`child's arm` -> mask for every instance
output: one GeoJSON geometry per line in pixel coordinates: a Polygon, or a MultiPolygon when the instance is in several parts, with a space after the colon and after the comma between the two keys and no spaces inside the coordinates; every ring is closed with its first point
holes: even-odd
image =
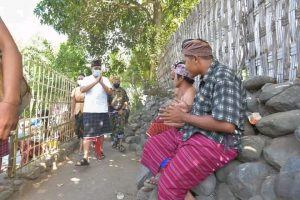
{"type": "MultiPolygon", "coordinates": [[[[184,101],[178,100],[174,100],[174,102],[172,102],[172,105],[176,107],[184,112],[189,112],[191,107],[192,106],[187,105],[184,101]]],[[[180,128],[184,126],[184,123],[163,123],[169,126],[175,127],[176,128],[180,128]]]]}

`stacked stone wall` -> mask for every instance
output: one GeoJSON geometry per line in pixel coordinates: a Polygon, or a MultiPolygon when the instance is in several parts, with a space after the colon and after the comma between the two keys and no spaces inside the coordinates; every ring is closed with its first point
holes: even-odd
{"type": "MultiPolygon", "coordinates": [[[[275,83],[275,79],[265,76],[257,76],[247,80],[243,83],[247,91],[247,115],[257,112],[263,117],[257,121],[256,125],[251,125],[246,118],[244,135],[242,139],[243,148],[237,159],[220,169],[209,177],[193,190],[199,195],[196,199],[207,200],[291,200],[300,200],[300,108],[300,82],[296,80],[292,82],[275,83]]],[[[147,139],[146,130],[151,120],[155,117],[160,106],[161,106],[171,98],[169,97],[161,97],[149,96],[142,111],[131,116],[131,121],[126,130],[127,137],[126,140],[129,144],[131,150],[136,150],[140,156],[143,146],[147,139]]],[[[142,167],[139,173],[137,183],[139,190],[143,185],[143,183],[150,174],[146,168],[142,167]]],[[[156,195],[139,191],[137,199],[141,200],[145,199],[156,199],[156,195]]]]}

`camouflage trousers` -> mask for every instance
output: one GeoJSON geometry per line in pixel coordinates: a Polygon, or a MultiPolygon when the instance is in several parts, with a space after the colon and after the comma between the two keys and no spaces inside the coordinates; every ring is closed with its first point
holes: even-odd
{"type": "Polygon", "coordinates": [[[112,128],[112,137],[114,137],[114,135],[122,133],[123,135],[124,133],[125,121],[126,113],[124,112],[121,114],[120,114],[117,112],[112,112],[111,114],[110,112],[110,117],[112,128]]]}

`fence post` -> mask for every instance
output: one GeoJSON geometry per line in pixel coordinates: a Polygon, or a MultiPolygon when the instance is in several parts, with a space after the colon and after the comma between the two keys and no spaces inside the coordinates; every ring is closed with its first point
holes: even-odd
{"type": "Polygon", "coordinates": [[[8,165],[7,174],[9,178],[11,178],[15,177],[16,173],[16,166],[17,148],[18,138],[17,131],[16,133],[11,135],[9,139],[9,154],[8,165]]]}

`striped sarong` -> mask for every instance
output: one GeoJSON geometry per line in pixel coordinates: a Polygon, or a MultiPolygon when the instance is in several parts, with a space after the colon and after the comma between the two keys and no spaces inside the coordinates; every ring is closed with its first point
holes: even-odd
{"type": "Polygon", "coordinates": [[[86,139],[92,138],[99,137],[105,134],[110,133],[111,133],[111,128],[110,121],[108,113],[83,113],[83,122],[84,130],[83,137],[86,139]]]}
{"type": "Polygon", "coordinates": [[[162,172],[158,182],[158,200],[183,200],[188,191],[199,184],[207,177],[215,171],[234,159],[237,155],[237,151],[233,149],[225,149],[223,145],[219,144],[203,135],[199,133],[194,135],[188,140],[184,142],[182,140],[182,133],[175,129],[171,129],[153,137],[149,138],[144,147],[141,162],[144,165],[155,175],[159,172],[159,167],[162,161],[168,158],[172,158],[162,172]]]}

